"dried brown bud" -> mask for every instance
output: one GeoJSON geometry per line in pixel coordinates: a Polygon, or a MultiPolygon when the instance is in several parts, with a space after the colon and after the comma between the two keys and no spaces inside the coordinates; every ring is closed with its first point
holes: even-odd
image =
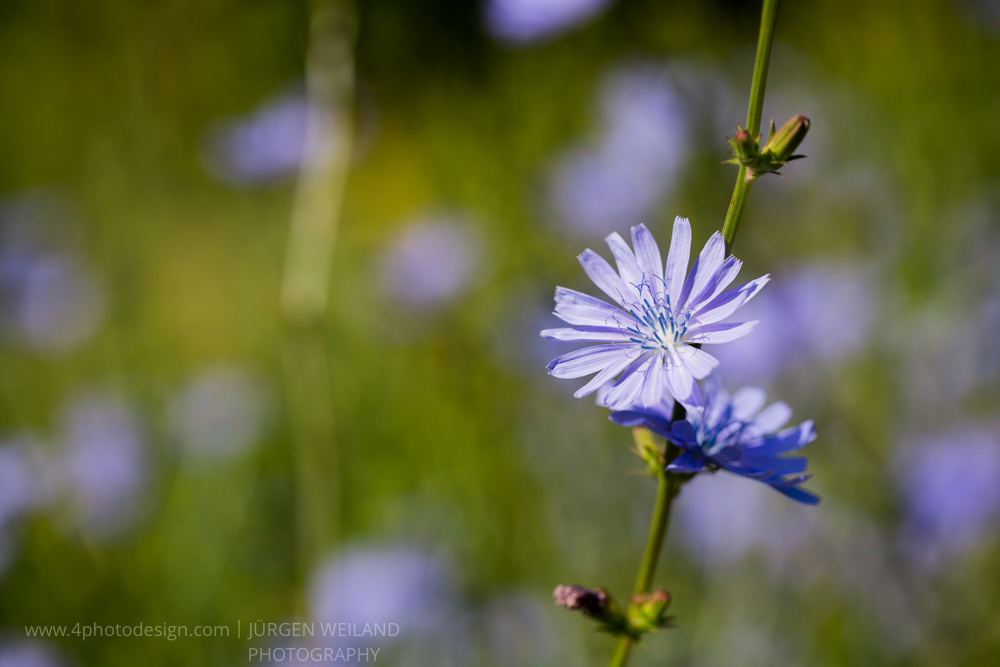
{"type": "Polygon", "coordinates": [[[601,588],[593,589],[578,586],[566,585],[561,585],[556,587],[554,594],[555,603],[570,610],[579,610],[586,616],[600,623],[604,631],[617,635],[626,634],[630,636],[636,636],[628,624],[626,613],[606,590],[601,588]]]}
{"type": "Polygon", "coordinates": [[[580,610],[591,617],[601,617],[608,608],[609,596],[602,590],[569,585],[558,585],[554,592],[555,605],[564,606],[570,610],[580,610]]]}

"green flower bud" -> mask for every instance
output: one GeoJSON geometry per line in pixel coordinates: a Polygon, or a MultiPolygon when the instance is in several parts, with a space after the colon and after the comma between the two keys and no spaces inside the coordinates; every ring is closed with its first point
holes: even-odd
{"type": "Polygon", "coordinates": [[[761,150],[757,164],[750,167],[751,177],[756,178],[766,173],[775,173],[789,161],[806,157],[794,154],[795,149],[799,146],[807,134],[810,123],[808,117],[800,114],[790,118],[776,133],[773,119],[771,123],[768,140],[761,150]]]}
{"type": "Polygon", "coordinates": [[[632,628],[636,631],[641,633],[653,631],[670,625],[672,617],[665,615],[671,601],[671,597],[669,593],[663,590],[657,590],[646,594],[634,596],[629,611],[629,621],[632,628]]]}
{"type": "Polygon", "coordinates": [[[646,465],[645,473],[653,477],[657,477],[666,465],[663,441],[646,428],[640,426],[633,429],[634,446],[633,451],[646,465]]]}
{"type": "Polygon", "coordinates": [[[809,117],[799,114],[789,119],[775,134],[773,120],[771,124],[771,132],[767,142],[762,150],[762,154],[769,154],[773,160],[783,162],[803,156],[793,156],[795,150],[801,143],[808,131],[810,123],[809,117]]]}
{"type": "Polygon", "coordinates": [[[737,131],[733,138],[726,138],[733,149],[734,158],[729,160],[725,163],[735,164],[750,167],[756,165],[759,157],[759,137],[754,139],[753,135],[741,127],[737,126],[737,131]]]}

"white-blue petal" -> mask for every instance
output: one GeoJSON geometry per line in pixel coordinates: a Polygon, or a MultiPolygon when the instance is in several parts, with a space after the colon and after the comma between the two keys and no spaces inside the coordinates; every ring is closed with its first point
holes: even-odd
{"type": "Polygon", "coordinates": [[[631,228],[631,234],[634,251],[638,264],[643,273],[646,280],[651,286],[654,295],[657,300],[662,299],[664,286],[662,281],[663,277],[663,265],[661,255],[657,244],[651,233],[643,223],[631,228]]]}
{"type": "Polygon", "coordinates": [[[618,272],[622,280],[631,290],[632,299],[637,299],[641,296],[640,291],[643,280],[642,271],[632,250],[618,233],[614,232],[605,239],[615,259],[618,272]]]}
{"type": "Polygon", "coordinates": [[[655,354],[650,360],[643,381],[641,393],[641,401],[644,406],[649,407],[654,407],[661,403],[665,389],[664,382],[663,358],[661,354],[655,354]]]}
{"type": "Polygon", "coordinates": [[[646,360],[645,362],[635,364],[626,370],[610,390],[605,398],[605,405],[612,410],[621,410],[630,408],[636,405],[641,392],[644,376],[650,362],[646,360]]]}
{"type": "Polygon", "coordinates": [[[684,282],[690,255],[691,239],[691,229],[689,221],[685,218],[677,217],[674,223],[669,251],[664,274],[667,293],[671,297],[676,308],[676,299],[679,295],[684,282]]]}
{"type": "Polygon", "coordinates": [[[608,344],[588,347],[570,352],[559,357],[549,363],[548,368],[551,375],[561,378],[576,378],[598,372],[613,363],[630,354],[634,355],[641,348],[637,345],[608,344]]]}
{"type": "Polygon", "coordinates": [[[725,243],[720,233],[716,232],[710,238],[696,260],[685,282],[682,290],[676,301],[676,309],[681,310],[687,309],[690,297],[700,294],[705,287],[722,265],[725,258],[725,243]]]}
{"type": "Polygon", "coordinates": [[[704,404],[702,396],[697,384],[690,370],[677,354],[671,354],[666,359],[664,370],[667,388],[676,401],[688,408],[702,408],[704,404]]]}
{"type": "Polygon", "coordinates": [[[717,344],[735,341],[751,333],[759,323],[759,319],[740,323],[717,323],[693,328],[684,339],[687,343],[717,344]]]}
{"type": "Polygon", "coordinates": [[[760,290],[769,280],[769,276],[765,275],[734,289],[724,292],[694,312],[692,326],[702,326],[718,322],[728,317],[757,294],[760,290]]]}
{"type": "Polygon", "coordinates": [[[695,310],[701,305],[710,301],[720,294],[737,276],[742,266],[742,262],[733,256],[728,256],[709,279],[701,291],[693,293],[689,302],[686,306],[686,310],[695,310]]]}
{"type": "Polygon", "coordinates": [[[700,380],[709,376],[719,366],[719,361],[710,354],[697,348],[686,345],[676,347],[676,352],[681,361],[690,371],[694,378],[700,380]]]}
{"type": "Polygon", "coordinates": [[[574,393],[574,397],[580,398],[593,392],[605,385],[621,372],[640,361],[641,356],[634,354],[624,355],[620,360],[613,361],[596,375],[586,384],[574,393]]]}
{"type": "Polygon", "coordinates": [[[544,338],[557,341],[595,341],[618,342],[626,342],[630,340],[629,336],[621,333],[617,328],[593,326],[587,326],[578,328],[560,328],[543,330],[540,335],[544,338]]]}
{"type": "Polygon", "coordinates": [[[631,322],[632,318],[619,309],[597,298],[574,290],[557,286],[555,294],[555,315],[569,324],[593,326],[612,326],[616,327],[619,322],[631,322]]]}
{"type": "Polygon", "coordinates": [[[618,274],[605,259],[590,249],[586,249],[578,258],[585,271],[595,285],[603,291],[617,303],[620,304],[628,300],[633,290],[626,285],[618,274]]]}

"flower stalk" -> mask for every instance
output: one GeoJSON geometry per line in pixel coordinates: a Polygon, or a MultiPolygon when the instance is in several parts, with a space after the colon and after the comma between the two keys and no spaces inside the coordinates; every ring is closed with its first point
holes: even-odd
{"type": "MultiPolygon", "coordinates": [[[[667,472],[664,468],[657,468],[657,494],[643,558],[637,576],[634,592],[634,599],[641,599],[651,588],[663,542],[669,526],[669,520],[673,499],[679,491],[683,476],[667,472]]],[[[779,0],[764,0],[745,132],[754,137],[759,134],[767,75],[779,0]]],[[[754,178],[747,166],[741,164],[723,228],[726,255],[730,253],[738,227],[754,178]]],[[[625,667],[636,639],[627,635],[621,635],[608,667],[625,667]]],[[[677,454],[676,447],[666,442],[666,459],[672,460],[677,454]]],[[[685,415],[683,405],[675,403],[675,419],[683,419],[685,415]]],[[[643,429],[635,429],[637,449],[643,448],[639,438],[644,439],[643,429]]]]}
{"type": "MultiPolygon", "coordinates": [[[[763,5],[759,37],[751,88],[745,132],[754,137],[759,136],[765,88],[779,0],[764,0],[763,5]]],[[[726,253],[730,253],[739,224],[754,178],[748,167],[741,164],[723,228],[723,235],[726,245],[726,253]]]]}
{"type": "Polygon", "coordinates": [[[669,626],[670,593],[652,588],[674,500],[683,484],[700,472],[720,470],[756,479],[799,503],[815,504],[820,498],[800,486],[807,478],[805,457],[783,457],[811,442],[815,436],[811,421],[780,431],[792,413],[786,404],[776,403],[761,411],[765,397],[761,390],[746,386],[730,398],[712,373],[720,362],[701,346],[725,343],[747,336],[759,322],[724,322],[758,292],[770,278],[766,275],[726,292],[742,263],[730,253],[753,180],[803,156],[793,154],[809,130],[809,118],[797,114],[777,131],[772,120],[766,143],[761,143],[760,127],[767,74],[779,0],[764,0],[746,125],[730,141],[739,171],[722,232],[713,234],[688,273],[691,233],[688,219],[676,218],[665,266],[659,248],[644,224],[632,228],[632,247],[616,232],[605,239],[615,259],[617,270],[589,248],[578,257],[590,280],[613,300],[613,305],[583,293],[560,287],[555,292],[555,315],[573,327],[542,330],[542,337],[562,341],[588,341],[595,344],[561,355],[547,366],[552,376],[569,379],[594,376],[573,395],[581,397],[604,388],[597,403],[612,410],[611,421],[633,428],[634,452],[645,463],[644,473],[657,480],[657,491],[646,543],[629,606],[619,605],[607,590],[560,585],[555,592],[556,603],[599,622],[602,630],[619,637],[609,667],[625,667],[636,643],[647,633],[669,626]],[[708,394],[703,394],[697,381],[705,380],[708,394]],[[709,411],[709,403],[725,406],[721,410],[709,411]]]}
{"type": "MultiPolygon", "coordinates": [[[[657,494],[645,549],[634,589],[633,601],[629,616],[635,615],[644,606],[648,605],[649,595],[664,539],[667,532],[673,499],[678,493],[680,486],[680,480],[677,475],[661,471],[657,478],[657,494]]],[[[610,667],[623,667],[626,663],[636,639],[628,635],[621,635],[610,663],[610,667]]]]}
{"type": "MultiPolygon", "coordinates": [[[[665,467],[680,451],[669,442],[664,442],[664,448],[658,450],[659,455],[656,459],[657,494],[646,545],[633,593],[633,608],[639,609],[644,603],[648,604],[650,590],[664,539],[668,530],[673,498],[678,494],[681,485],[686,479],[682,476],[667,472],[665,467]]],[[[636,640],[632,636],[622,635],[619,639],[609,667],[623,667],[626,663],[636,640]]],[[[633,429],[637,452],[650,452],[649,443],[656,438],[647,428],[638,427],[633,429]]],[[[687,411],[679,402],[674,402],[673,419],[684,419],[687,411]]],[[[660,624],[661,628],[670,620],[662,617],[660,624]]]]}

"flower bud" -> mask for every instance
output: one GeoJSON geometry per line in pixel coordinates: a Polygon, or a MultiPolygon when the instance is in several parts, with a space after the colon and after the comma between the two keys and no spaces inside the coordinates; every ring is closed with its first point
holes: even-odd
{"type": "Polygon", "coordinates": [[[673,617],[665,615],[671,601],[671,597],[669,593],[663,590],[657,590],[646,594],[633,596],[629,617],[630,625],[639,632],[649,632],[669,625],[673,617]]]}
{"type": "Polygon", "coordinates": [[[773,120],[771,126],[771,133],[761,152],[775,162],[783,163],[802,156],[793,155],[795,150],[801,143],[808,131],[810,123],[809,117],[799,114],[789,119],[775,134],[773,120]]]}
{"type": "Polygon", "coordinates": [[[748,178],[755,179],[766,173],[781,174],[777,171],[789,161],[806,157],[793,154],[808,132],[810,121],[806,116],[800,114],[790,118],[776,133],[773,119],[771,122],[768,140],[761,150],[756,164],[749,167],[748,178]]]}
{"type": "Polygon", "coordinates": [[[663,448],[662,440],[658,438],[648,429],[642,426],[633,428],[634,447],[633,451],[646,465],[645,473],[656,478],[666,465],[663,448]]]}
{"type": "Polygon", "coordinates": [[[597,621],[602,625],[602,629],[613,634],[629,633],[628,621],[623,610],[604,588],[591,589],[579,586],[567,585],[559,585],[553,592],[555,603],[560,606],[564,606],[570,610],[579,610],[586,616],[597,621]]]}
{"type": "Polygon", "coordinates": [[[734,158],[726,162],[728,163],[751,167],[756,164],[759,156],[759,139],[755,139],[751,133],[738,126],[737,131],[733,138],[727,139],[733,149],[734,158]]]}
{"type": "Polygon", "coordinates": [[[747,131],[740,127],[734,137],[728,140],[736,157],[724,163],[747,167],[747,180],[753,180],[767,173],[776,173],[789,161],[805,157],[806,156],[793,154],[807,134],[810,124],[809,118],[801,114],[791,117],[777,132],[772,119],[767,143],[760,147],[760,136],[755,138],[747,131]]]}
{"type": "Polygon", "coordinates": [[[553,593],[556,606],[564,606],[570,610],[580,610],[585,614],[595,618],[603,615],[608,607],[610,596],[604,591],[600,589],[589,589],[581,586],[565,585],[558,585],[553,593]]]}

